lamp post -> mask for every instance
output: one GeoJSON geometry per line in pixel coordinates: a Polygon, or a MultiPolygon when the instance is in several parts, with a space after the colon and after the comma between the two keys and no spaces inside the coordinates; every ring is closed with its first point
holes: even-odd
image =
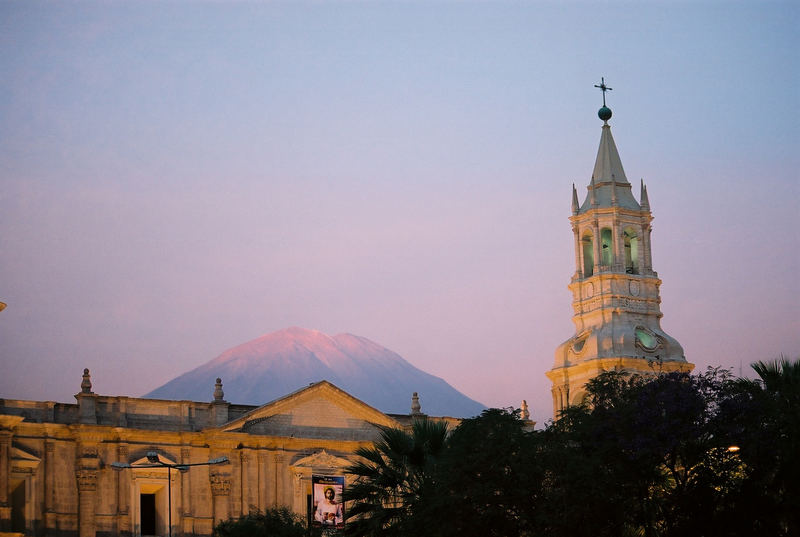
{"type": "Polygon", "coordinates": [[[168,527],[169,537],[172,537],[171,502],[171,469],[176,469],[180,472],[187,472],[191,466],[206,466],[222,464],[229,462],[226,456],[215,458],[205,462],[180,464],[173,464],[162,461],[159,457],[158,453],[154,451],[148,451],[146,455],[149,464],[140,464],[134,465],[127,463],[117,462],[113,462],[109,465],[115,470],[135,468],[148,468],[163,467],[167,468],[168,478],[168,527]]]}

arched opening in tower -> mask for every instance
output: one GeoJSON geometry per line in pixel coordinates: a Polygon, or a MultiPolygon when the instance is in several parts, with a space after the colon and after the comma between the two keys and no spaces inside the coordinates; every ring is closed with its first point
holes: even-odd
{"type": "Polygon", "coordinates": [[[605,267],[609,267],[612,265],[614,256],[613,253],[613,249],[612,230],[609,228],[603,228],[601,231],[601,264],[605,267]]]}
{"type": "Polygon", "coordinates": [[[639,256],[639,239],[634,228],[625,228],[624,233],[625,263],[626,274],[639,274],[639,264],[638,260],[639,256]]]}
{"type": "Polygon", "coordinates": [[[593,237],[592,232],[588,230],[583,234],[582,241],[583,267],[583,274],[585,278],[593,275],[594,259],[593,237]]]}

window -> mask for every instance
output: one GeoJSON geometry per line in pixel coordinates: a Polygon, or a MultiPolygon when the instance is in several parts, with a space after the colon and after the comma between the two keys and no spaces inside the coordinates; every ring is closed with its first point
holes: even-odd
{"type": "Polygon", "coordinates": [[[639,274],[639,263],[638,259],[639,255],[639,240],[635,230],[632,228],[626,228],[624,231],[625,265],[626,273],[633,274],[639,274]]]}
{"type": "Polygon", "coordinates": [[[607,266],[611,266],[613,262],[613,247],[612,230],[609,228],[603,228],[601,231],[601,255],[602,265],[607,266]]]}
{"type": "Polygon", "coordinates": [[[594,260],[593,241],[593,236],[591,232],[587,230],[584,234],[581,241],[582,245],[583,261],[583,274],[585,278],[593,275],[594,260]]]}

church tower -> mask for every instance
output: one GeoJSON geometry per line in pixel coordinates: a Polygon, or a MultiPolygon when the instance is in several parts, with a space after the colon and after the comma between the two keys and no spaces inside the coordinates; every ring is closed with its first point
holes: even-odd
{"type": "Polygon", "coordinates": [[[641,182],[639,202],[632,193],[632,188],[626,177],[608,122],[613,113],[605,104],[605,92],[611,89],[603,81],[597,87],[603,91],[603,106],[597,114],[603,122],[599,147],[593,173],[583,203],[579,204],[577,192],[573,183],[571,221],[574,237],[576,270],[568,287],[573,295],[575,334],[556,349],[554,367],[546,374],[551,381],[555,418],[564,407],[581,402],[585,394],[584,387],[588,380],[607,370],[619,370],[641,373],[652,373],[693,370],[694,365],[687,362],[682,346],[660,328],[661,318],[659,288],[661,281],[652,266],[651,245],[651,212],[646,186],[641,182]]]}

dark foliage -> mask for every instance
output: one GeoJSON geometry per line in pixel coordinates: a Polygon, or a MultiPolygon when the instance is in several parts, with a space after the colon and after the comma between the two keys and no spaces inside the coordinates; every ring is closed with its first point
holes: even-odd
{"type": "Polygon", "coordinates": [[[230,519],[220,522],[214,529],[213,537],[318,537],[322,535],[319,529],[309,528],[304,518],[297,515],[287,508],[270,509],[263,513],[256,511],[251,511],[248,515],[235,519],[230,519]]]}
{"type": "Polygon", "coordinates": [[[464,420],[448,439],[448,446],[441,458],[437,474],[437,492],[434,497],[436,512],[448,514],[438,518],[436,535],[504,537],[511,535],[527,535],[533,526],[531,507],[537,503],[543,472],[534,453],[537,449],[534,434],[526,430],[526,425],[515,412],[491,408],[475,418],[464,420]]]}
{"type": "Polygon", "coordinates": [[[374,449],[361,451],[364,462],[351,468],[358,479],[347,495],[352,502],[348,531],[351,535],[480,536],[593,536],[684,537],[772,535],[781,536],[800,535],[800,370],[800,361],[753,364],[760,380],[734,379],[728,371],[713,369],[701,374],[672,373],[653,376],[632,376],[618,372],[603,373],[587,384],[587,397],[584,405],[569,408],[543,431],[530,431],[514,412],[494,409],[462,422],[449,436],[430,422],[419,422],[411,433],[386,429],[374,449]]]}

